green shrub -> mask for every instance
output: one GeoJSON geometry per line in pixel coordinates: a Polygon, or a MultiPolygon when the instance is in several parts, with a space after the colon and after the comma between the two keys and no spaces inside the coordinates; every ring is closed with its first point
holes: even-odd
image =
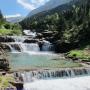
{"type": "Polygon", "coordinates": [[[90,51],[86,50],[73,50],[69,52],[68,56],[70,57],[74,57],[74,56],[81,59],[86,59],[90,60],[90,51]]]}

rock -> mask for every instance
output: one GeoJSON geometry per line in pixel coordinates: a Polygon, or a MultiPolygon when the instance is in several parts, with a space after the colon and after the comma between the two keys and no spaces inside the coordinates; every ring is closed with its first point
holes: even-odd
{"type": "Polygon", "coordinates": [[[51,37],[53,34],[53,32],[51,31],[46,31],[42,33],[44,37],[51,37]]]}
{"type": "Polygon", "coordinates": [[[0,69],[8,71],[6,70],[9,70],[9,63],[7,59],[0,58],[0,69]]]}
{"type": "Polygon", "coordinates": [[[37,43],[38,41],[38,39],[28,39],[24,40],[24,43],[37,43]]]}
{"type": "Polygon", "coordinates": [[[43,34],[41,33],[37,33],[36,39],[37,38],[38,39],[42,39],[43,38],[43,34]]]}
{"type": "Polygon", "coordinates": [[[18,89],[16,90],[23,90],[23,82],[8,82],[10,83],[18,89]]]}
{"type": "Polygon", "coordinates": [[[13,48],[18,51],[21,52],[21,49],[19,45],[17,44],[11,44],[12,48],[13,48]]]}
{"type": "Polygon", "coordinates": [[[6,44],[2,44],[4,43],[0,44],[0,46],[3,50],[7,51],[11,51],[10,47],[6,44]]]}
{"type": "Polygon", "coordinates": [[[39,41],[38,44],[40,48],[40,51],[42,51],[43,41],[39,41]]]}
{"type": "Polygon", "coordinates": [[[59,40],[58,41],[54,43],[55,51],[55,52],[60,53],[65,53],[69,51],[78,47],[78,44],[76,43],[69,43],[63,42],[59,40]]]}
{"type": "Polygon", "coordinates": [[[0,36],[0,42],[15,42],[15,40],[13,38],[5,36],[0,36]]]}

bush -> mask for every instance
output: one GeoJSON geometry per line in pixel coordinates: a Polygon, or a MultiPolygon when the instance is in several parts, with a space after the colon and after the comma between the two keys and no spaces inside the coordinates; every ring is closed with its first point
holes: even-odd
{"type": "Polygon", "coordinates": [[[69,52],[68,56],[70,57],[74,57],[82,59],[86,59],[90,60],[90,51],[84,50],[73,50],[69,52]]]}

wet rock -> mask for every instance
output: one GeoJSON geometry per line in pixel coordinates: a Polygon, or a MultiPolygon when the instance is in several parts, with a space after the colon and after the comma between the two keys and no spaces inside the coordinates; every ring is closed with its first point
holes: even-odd
{"type": "Polygon", "coordinates": [[[21,52],[21,48],[20,47],[18,44],[11,44],[11,47],[20,52],[21,52]]]}
{"type": "Polygon", "coordinates": [[[36,39],[28,39],[24,40],[24,43],[37,43],[39,41],[36,39]]]}
{"type": "Polygon", "coordinates": [[[23,90],[23,82],[10,82],[11,84],[17,88],[17,90],[23,90]]]}
{"type": "Polygon", "coordinates": [[[41,33],[37,33],[37,34],[36,38],[41,39],[43,38],[43,34],[41,33]]]}
{"type": "Polygon", "coordinates": [[[51,37],[53,34],[53,32],[51,31],[46,31],[42,33],[44,37],[51,37]]]}
{"type": "Polygon", "coordinates": [[[2,44],[4,43],[0,44],[0,46],[3,50],[7,51],[11,51],[10,47],[6,44],[2,44]]]}

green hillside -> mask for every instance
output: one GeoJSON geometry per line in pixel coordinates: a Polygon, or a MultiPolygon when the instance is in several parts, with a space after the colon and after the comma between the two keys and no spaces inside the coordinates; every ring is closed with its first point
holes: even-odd
{"type": "Polygon", "coordinates": [[[2,12],[0,10],[0,35],[21,35],[22,34],[21,29],[22,29],[20,25],[17,23],[12,24],[12,23],[7,22],[3,16],[2,12]]]}
{"type": "Polygon", "coordinates": [[[32,29],[36,30],[36,32],[42,33],[46,31],[46,30],[48,31],[52,31],[53,35],[51,35],[52,39],[52,43],[55,43],[56,47],[56,51],[60,52],[61,51],[63,52],[68,51],[72,49],[81,48],[83,48],[88,47],[86,46],[90,44],[89,42],[90,38],[90,0],[73,0],[72,2],[59,6],[51,10],[42,12],[32,16],[33,17],[28,17],[21,22],[19,23],[21,24],[23,28],[32,29]]]}

